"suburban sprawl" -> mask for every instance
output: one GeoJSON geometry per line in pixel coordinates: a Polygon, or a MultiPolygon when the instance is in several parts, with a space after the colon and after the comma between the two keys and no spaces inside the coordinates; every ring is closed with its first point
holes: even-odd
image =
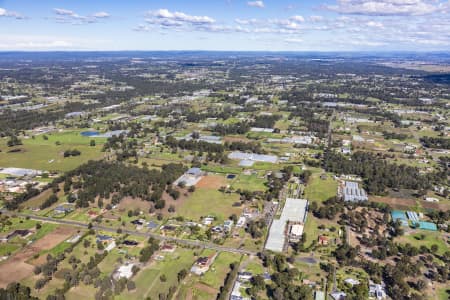
{"type": "Polygon", "coordinates": [[[345,54],[202,52],[5,52],[0,54],[0,299],[78,300],[82,299],[235,300],[268,299],[286,300],[363,299],[445,300],[450,298],[450,76],[438,67],[450,66],[450,55],[393,54],[389,55],[353,54],[351,59],[345,54]]]}

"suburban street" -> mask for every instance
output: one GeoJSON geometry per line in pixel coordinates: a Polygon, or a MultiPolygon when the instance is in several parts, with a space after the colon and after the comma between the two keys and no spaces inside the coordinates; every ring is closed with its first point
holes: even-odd
{"type": "MultiPolygon", "coordinates": [[[[128,234],[130,235],[146,237],[150,238],[151,237],[158,240],[174,242],[180,244],[197,247],[215,250],[248,255],[256,255],[256,252],[250,251],[243,249],[229,247],[225,247],[206,242],[200,241],[183,239],[172,237],[165,236],[153,233],[136,231],[132,230],[122,229],[122,233],[128,234]]],[[[83,228],[88,228],[88,224],[71,220],[57,219],[48,217],[38,216],[30,214],[18,213],[7,211],[9,210],[2,209],[0,212],[3,214],[12,215],[16,215],[22,217],[27,217],[33,220],[56,223],[62,225],[66,225],[83,228]]],[[[98,225],[93,224],[92,229],[115,233],[117,232],[117,228],[107,227],[108,226],[98,225]]]]}

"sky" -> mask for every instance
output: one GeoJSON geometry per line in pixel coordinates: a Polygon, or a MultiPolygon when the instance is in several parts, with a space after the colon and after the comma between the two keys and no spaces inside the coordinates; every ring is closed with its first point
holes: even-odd
{"type": "Polygon", "coordinates": [[[19,50],[32,51],[69,50],[204,50],[243,51],[450,51],[450,0],[254,0],[46,0],[0,0],[0,51],[19,50]]]}

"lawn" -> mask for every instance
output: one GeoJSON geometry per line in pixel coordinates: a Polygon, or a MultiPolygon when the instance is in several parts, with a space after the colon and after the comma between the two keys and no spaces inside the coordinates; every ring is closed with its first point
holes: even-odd
{"type": "Polygon", "coordinates": [[[334,179],[329,176],[328,175],[326,180],[320,179],[320,174],[313,174],[310,179],[305,189],[305,196],[307,200],[312,201],[322,202],[326,200],[331,197],[336,196],[337,192],[338,183],[334,179]]]}
{"type": "Polygon", "coordinates": [[[239,215],[241,211],[241,208],[232,206],[235,202],[239,201],[239,195],[222,193],[215,189],[201,188],[197,188],[178,209],[178,214],[183,216],[188,219],[198,220],[203,216],[214,215],[220,220],[224,220],[234,213],[239,215]]]}
{"type": "Polygon", "coordinates": [[[260,178],[259,174],[246,175],[240,174],[232,183],[232,187],[237,190],[237,189],[255,191],[262,191],[266,190],[265,182],[266,182],[265,178],[260,178]]]}
{"type": "Polygon", "coordinates": [[[404,235],[396,239],[396,242],[403,243],[408,243],[415,246],[415,247],[419,247],[423,245],[430,249],[433,244],[435,244],[439,247],[437,253],[442,255],[445,251],[448,251],[448,246],[440,232],[432,232],[424,230],[417,230],[416,233],[408,235],[404,235]],[[424,234],[424,239],[421,239],[421,234],[424,234]]]}
{"type": "Polygon", "coordinates": [[[0,246],[0,257],[6,255],[8,255],[12,253],[21,247],[21,246],[17,244],[5,243],[1,243],[0,246]]]}
{"type": "Polygon", "coordinates": [[[87,286],[82,283],[79,284],[81,285],[71,288],[65,295],[65,299],[68,300],[93,299],[95,298],[96,289],[91,285],[87,286]]]}
{"type": "Polygon", "coordinates": [[[177,277],[178,272],[183,269],[189,270],[194,261],[193,250],[178,248],[174,253],[170,254],[171,253],[163,254],[166,258],[162,261],[154,262],[144,269],[140,271],[134,279],[136,286],[136,291],[130,292],[126,291],[119,296],[114,299],[142,299],[149,297],[152,299],[157,299],[160,293],[167,293],[170,287],[174,286],[178,286],[177,277]],[[160,276],[164,274],[167,278],[166,282],[160,282],[160,276]]]}
{"type": "Polygon", "coordinates": [[[236,262],[240,262],[241,256],[231,253],[225,252],[221,252],[216,258],[210,268],[202,277],[201,281],[206,284],[218,290],[223,284],[226,276],[230,271],[230,264],[236,262]]]}
{"type": "Polygon", "coordinates": [[[106,139],[96,139],[97,145],[94,147],[89,146],[91,138],[81,136],[78,131],[67,131],[69,132],[56,133],[45,135],[49,138],[45,140],[42,134],[34,138],[22,139],[23,145],[10,148],[6,145],[7,140],[2,140],[0,144],[0,166],[5,167],[12,167],[27,168],[39,170],[58,171],[67,171],[73,169],[89,160],[94,160],[102,157],[102,142],[106,139]],[[76,149],[80,151],[81,156],[63,158],[63,152],[70,149],[76,149]],[[21,149],[21,152],[8,153],[11,149],[21,149]],[[61,145],[56,145],[57,141],[61,145]]]}

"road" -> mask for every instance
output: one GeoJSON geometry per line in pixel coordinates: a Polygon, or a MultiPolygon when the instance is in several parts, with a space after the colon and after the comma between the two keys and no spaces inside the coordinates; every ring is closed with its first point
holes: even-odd
{"type": "MultiPolygon", "coordinates": [[[[173,237],[164,236],[159,234],[147,232],[143,232],[125,229],[122,229],[122,233],[136,236],[140,236],[149,238],[151,237],[158,240],[165,241],[173,242],[184,245],[188,246],[192,246],[215,250],[240,254],[251,255],[256,255],[257,253],[252,251],[236,248],[230,247],[226,247],[206,242],[201,241],[184,239],[173,237]]],[[[71,220],[59,219],[52,218],[48,217],[38,216],[30,214],[11,212],[7,210],[0,210],[2,214],[12,215],[16,215],[22,217],[28,218],[39,221],[56,223],[59,224],[66,225],[83,228],[88,228],[88,224],[71,220]]],[[[97,225],[93,224],[92,229],[97,230],[108,232],[117,233],[117,228],[114,228],[101,225],[97,225]]]]}

